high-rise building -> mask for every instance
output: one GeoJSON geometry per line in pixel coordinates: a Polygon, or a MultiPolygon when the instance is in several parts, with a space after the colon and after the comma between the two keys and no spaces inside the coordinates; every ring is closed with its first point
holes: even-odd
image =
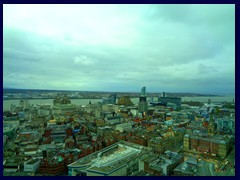
{"type": "Polygon", "coordinates": [[[146,96],[146,87],[144,87],[146,86],[142,87],[141,92],[141,96],[146,96]]]}
{"type": "Polygon", "coordinates": [[[166,97],[166,93],[164,92],[163,91],[162,97],[158,97],[158,102],[163,104],[167,105],[167,103],[172,103],[176,104],[177,108],[177,109],[181,108],[181,98],[177,97],[166,97]]]}
{"type": "Polygon", "coordinates": [[[139,102],[143,101],[146,102],[146,87],[142,87],[140,96],[139,97],[139,102]]]}
{"type": "Polygon", "coordinates": [[[163,92],[162,95],[162,97],[166,97],[165,92],[163,92]]]}
{"type": "Polygon", "coordinates": [[[140,113],[146,113],[148,108],[147,100],[146,93],[146,87],[142,87],[140,96],[139,96],[138,111],[140,113]]]}

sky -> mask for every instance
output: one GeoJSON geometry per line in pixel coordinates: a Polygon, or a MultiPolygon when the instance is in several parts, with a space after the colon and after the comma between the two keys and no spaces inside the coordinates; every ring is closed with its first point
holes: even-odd
{"type": "Polygon", "coordinates": [[[24,4],[3,4],[3,88],[71,90],[90,91],[139,92],[144,85],[147,92],[181,92],[204,93],[216,93],[231,94],[235,93],[235,4],[181,4],[177,5],[171,4],[145,4],[133,5],[101,4],[97,5],[79,4],[70,5],[44,4],[40,5],[34,4],[30,5],[24,4]]]}

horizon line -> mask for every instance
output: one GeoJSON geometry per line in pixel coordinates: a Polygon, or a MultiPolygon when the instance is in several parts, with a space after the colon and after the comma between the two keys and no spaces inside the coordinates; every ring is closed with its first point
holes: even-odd
{"type": "MultiPolygon", "coordinates": [[[[76,91],[81,92],[95,92],[112,93],[142,93],[139,91],[114,91],[94,90],[68,90],[52,89],[39,89],[35,88],[37,89],[31,88],[17,88],[7,87],[3,87],[3,91],[4,89],[21,90],[33,90],[50,91],[66,91],[70,92],[72,91],[72,92],[76,91]]],[[[235,95],[235,93],[210,93],[194,92],[173,92],[169,91],[171,92],[164,91],[158,92],[154,91],[150,91],[146,93],[158,93],[160,94],[164,92],[167,93],[188,94],[194,94],[211,95],[224,95],[222,94],[227,95],[225,94],[230,95],[235,95]]]]}

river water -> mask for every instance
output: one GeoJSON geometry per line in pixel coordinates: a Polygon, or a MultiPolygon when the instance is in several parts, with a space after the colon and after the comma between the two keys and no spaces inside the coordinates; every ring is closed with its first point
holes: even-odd
{"type": "MultiPolygon", "coordinates": [[[[182,102],[187,101],[193,101],[204,102],[208,102],[208,99],[211,99],[211,102],[225,102],[223,101],[229,102],[233,102],[233,98],[235,101],[235,96],[197,96],[195,97],[182,97],[182,102]]],[[[87,105],[91,101],[92,105],[93,103],[102,102],[102,99],[71,99],[72,104],[79,105],[87,105]]],[[[29,103],[34,105],[41,104],[48,104],[52,105],[53,103],[53,99],[30,99],[32,100],[28,100],[29,103]]],[[[9,110],[12,103],[13,104],[19,107],[19,104],[20,100],[4,100],[3,103],[3,110],[9,110]]],[[[131,98],[132,102],[135,104],[137,104],[139,100],[138,98],[131,98]]],[[[154,101],[157,101],[157,98],[154,98],[154,101]]],[[[148,98],[148,101],[150,101],[150,98],[148,98]]]]}

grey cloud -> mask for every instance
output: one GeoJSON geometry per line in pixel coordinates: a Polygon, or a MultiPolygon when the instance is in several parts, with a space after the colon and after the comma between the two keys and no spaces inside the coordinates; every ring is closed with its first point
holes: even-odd
{"type": "Polygon", "coordinates": [[[193,17],[189,15],[194,13],[194,12],[191,7],[191,5],[180,5],[180,6],[176,4],[171,5],[167,4],[162,4],[164,5],[151,5],[150,9],[149,7],[148,18],[153,20],[157,19],[161,19],[169,21],[180,22],[188,21],[192,19],[190,18],[193,17]]]}
{"type": "Polygon", "coordinates": [[[217,72],[217,69],[211,66],[207,66],[202,64],[199,65],[199,69],[198,73],[201,74],[205,74],[213,72],[217,72]]]}
{"type": "MultiPolygon", "coordinates": [[[[94,15],[92,15],[89,24],[91,32],[89,36],[87,29],[78,22],[77,26],[71,23],[75,20],[68,21],[68,27],[62,34],[54,36],[47,35],[17,27],[4,27],[4,86],[41,88],[65,88],[77,90],[93,90],[138,91],[141,86],[146,85],[150,91],[164,90],[169,91],[193,91],[197,92],[218,91],[234,91],[234,60],[235,49],[234,44],[234,9],[230,6],[225,6],[169,5],[139,5],[134,11],[132,6],[127,5],[114,9],[117,21],[124,20],[119,26],[119,32],[114,28],[108,39],[103,29],[95,32],[94,25],[94,15]],[[76,28],[76,35],[72,35],[70,30],[76,28]],[[227,87],[222,83],[223,78],[227,87]],[[212,86],[206,87],[210,82],[212,86]],[[100,37],[101,33],[105,36],[100,37]]],[[[51,16],[51,23],[54,23],[55,18],[51,16]]],[[[107,19],[103,22],[113,22],[107,19]]],[[[114,21],[114,25],[119,24],[114,21]]],[[[109,34],[112,29],[108,29],[109,34]]]]}

